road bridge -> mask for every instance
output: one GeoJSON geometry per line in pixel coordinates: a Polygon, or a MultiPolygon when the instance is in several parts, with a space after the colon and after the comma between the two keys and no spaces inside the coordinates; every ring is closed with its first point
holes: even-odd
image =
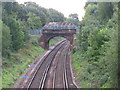
{"type": "Polygon", "coordinates": [[[49,49],[49,42],[52,38],[57,37],[63,37],[70,41],[70,44],[73,45],[73,40],[76,33],[76,31],[77,27],[73,24],[69,22],[51,22],[47,23],[47,24],[43,26],[42,31],[42,35],[39,39],[38,42],[39,40],[39,44],[42,48],[47,49],[49,49]]]}

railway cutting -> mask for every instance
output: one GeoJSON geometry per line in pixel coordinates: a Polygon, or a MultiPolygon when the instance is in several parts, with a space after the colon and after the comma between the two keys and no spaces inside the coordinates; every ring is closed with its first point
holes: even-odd
{"type": "Polygon", "coordinates": [[[39,88],[43,89],[48,88],[77,88],[77,86],[74,81],[72,72],[71,63],[71,56],[70,54],[71,50],[71,46],[73,46],[74,35],[76,34],[76,26],[71,23],[61,22],[51,22],[47,24],[42,28],[42,35],[39,39],[40,46],[47,50],[42,57],[38,58],[36,62],[34,62],[28,70],[19,81],[15,86],[15,88],[29,88],[27,89],[34,88],[39,88]],[[58,36],[66,38],[63,40],[57,43],[54,47],[55,48],[49,49],[49,41],[53,38],[58,36]]]}
{"type": "Polygon", "coordinates": [[[14,87],[17,88],[42,88],[40,89],[49,88],[77,88],[77,86],[74,81],[72,74],[72,70],[70,65],[71,60],[70,55],[70,41],[68,40],[65,40],[61,41],[55,45],[53,49],[47,51],[43,56],[44,57],[38,58],[40,59],[36,61],[38,62],[33,65],[36,67],[30,67],[26,74],[22,75],[28,77],[26,78],[22,78],[24,77],[20,78],[20,79],[19,83],[14,87]]]}

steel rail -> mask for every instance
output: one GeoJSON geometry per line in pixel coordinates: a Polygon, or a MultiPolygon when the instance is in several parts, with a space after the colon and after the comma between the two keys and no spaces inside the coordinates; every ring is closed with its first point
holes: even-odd
{"type": "MultiPolygon", "coordinates": [[[[53,81],[53,87],[55,90],[55,82],[56,72],[55,73],[54,71],[54,75],[53,78],[54,76],[53,81]]],[[[58,58],[57,64],[55,68],[55,70],[55,72],[58,64],[59,60],[58,58]]],[[[62,54],[62,53],[63,52],[59,53],[62,54]]],[[[65,48],[67,48],[66,46],[65,48]]],[[[64,52],[64,49],[63,50],[64,52]]]]}
{"type": "MultiPolygon", "coordinates": [[[[45,71],[41,81],[40,84],[39,88],[41,88],[41,90],[43,89],[47,78],[48,73],[50,69],[51,65],[57,55],[58,52],[57,52],[54,58],[54,59],[53,58],[47,66],[47,69],[45,71]]],[[[61,47],[58,51],[61,49],[61,53],[62,51],[62,50],[66,47],[61,47]]]]}
{"type": "Polygon", "coordinates": [[[68,90],[69,86],[68,88],[68,82],[67,75],[66,64],[67,58],[67,54],[65,55],[64,68],[64,74],[65,84],[65,88],[68,90]]]}
{"type": "MultiPolygon", "coordinates": [[[[55,88],[56,85],[55,85],[56,82],[55,81],[57,76],[56,74],[57,73],[58,64],[59,64],[59,62],[61,59],[60,57],[55,68],[56,68],[54,73],[54,76],[53,76],[54,78],[53,78],[53,88],[55,88]]],[[[66,54],[66,52],[65,52],[68,49],[69,46],[67,46],[65,47],[65,50],[62,51],[61,53],[63,54],[63,56],[65,57],[66,54]],[[67,48],[67,49],[66,48],[67,48]],[[64,54],[63,53],[64,53],[64,54]]],[[[63,80],[62,81],[64,86],[63,87],[66,88],[65,82],[66,82],[66,77],[64,77],[64,73],[62,74],[63,75],[63,80]]],[[[63,72],[64,72],[64,68],[63,68],[63,72]]],[[[63,63],[65,62],[63,61],[63,63]]],[[[65,58],[64,58],[65,59],[65,58]]],[[[59,71],[58,71],[59,72],[59,71]]]]}
{"type": "Polygon", "coordinates": [[[46,59],[51,53],[52,52],[60,45],[65,43],[64,42],[67,40],[64,40],[62,41],[56,45],[56,47],[52,50],[51,51],[43,60],[44,61],[41,61],[39,65],[40,65],[35,72],[31,80],[30,81],[29,86],[28,84],[27,88],[31,88],[30,87],[37,73],[42,65],[46,59]]]}
{"type": "Polygon", "coordinates": [[[72,65],[71,60],[72,60],[70,54],[70,49],[67,54],[67,58],[66,56],[67,60],[66,65],[67,73],[68,78],[67,76],[68,84],[68,88],[78,88],[74,81],[72,70],[71,63],[72,65]],[[68,75],[69,75],[69,76],[68,77],[68,75]]]}

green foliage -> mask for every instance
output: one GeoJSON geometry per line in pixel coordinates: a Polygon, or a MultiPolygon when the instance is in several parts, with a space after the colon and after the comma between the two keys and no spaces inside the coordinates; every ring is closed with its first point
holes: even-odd
{"type": "Polygon", "coordinates": [[[24,34],[22,30],[20,28],[20,22],[17,20],[13,18],[10,18],[10,21],[8,25],[10,29],[11,32],[10,32],[12,40],[12,44],[13,50],[17,50],[23,47],[24,43],[23,38],[24,40],[24,34]]]}
{"type": "Polygon", "coordinates": [[[46,24],[46,22],[51,22],[49,21],[54,22],[61,22],[65,20],[65,18],[63,14],[54,9],[46,9],[42,7],[41,7],[35,3],[33,2],[27,2],[25,3],[27,11],[28,12],[30,12],[34,14],[40,18],[41,20],[42,26],[46,24]]]}
{"type": "MultiPolygon", "coordinates": [[[[120,1],[118,4],[118,38],[120,38],[120,1]]],[[[120,63],[120,39],[118,39],[118,76],[120,76],[120,71],[119,67],[120,63]]],[[[120,84],[119,86],[120,82],[120,77],[118,77],[118,86],[120,89],[120,84]]]]}
{"type": "Polygon", "coordinates": [[[1,27],[2,26],[3,27],[2,30],[2,55],[5,56],[9,56],[10,52],[11,42],[10,30],[9,27],[2,23],[1,27]]]}
{"type": "MultiPolygon", "coordinates": [[[[3,10],[2,8],[3,15],[2,20],[5,25],[7,25],[7,26],[10,30],[10,35],[11,39],[10,41],[11,45],[10,50],[15,51],[20,50],[18,49],[23,48],[28,41],[30,37],[29,36],[26,31],[29,30],[39,29],[42,28],[43,25],[50,21],[61,21],[61,22],[65,20],[65,18],[63,14],[53,9],[46,9],[33,2],[27,2],[23,4],[19,4],[16,2],[4,2],[2,5],[3,10]]],[[[6,35],[4,36],[7,36],[7,32],[6,35]]],[[[4,30],[3,32],[5,32],[4,30]]],[[[3,27],[4,29],[4,26],[3,27]]],[[[9,38],[9,35],[8,36],[9,38]]],[[[7,49],[6,50],[7,52],[7,49]]],[[[9,49],[8,50],[9,52],[9,49]]]]}
{"type": "Polygon", "coordinates": [[[77,43],[78,43],[78,49],[73,55],[74,60],[74,64],[73,64],[78,73],[76,73],[77,77],[80,81],[81,85],[81,87],[86,88],[84,87],[91,88],[108,88],[117,87],[118,85],[118,74],[117,76],[118,70],[117,72],[118,66],[118,61],[117,63],[118,57],[117,59],[118,53],[118,33],[117,35],[118,31],[118,21],[117,23],[118,17],[117,19],[118,15],[117,9],[118,10],[116,3],[111,3],[107,2],[109,3],[91,3],[87,4],[85,8],[86,12],[84,18],[81,22],[80,33],[78,36],[79,39],[77,43]],[[74,58],[78,56],[79,54],[79,58],[74,58]],[[76,63],[78,63],[77,65],[76,67],[76,63]],[[77,68],[80,67],[79,69],[77,68]]]}
{"type": "Polygon", "coordinates": [[[51,20],[49,21],[56,22],[63,22],[65,19],[64,15],[61,13],[53,9],[49,9],[48,12],[51,18],[51,20]]]}
{"type": "MultiPolygon", "coordinates": [[[[0,26],[2,26],[2,58],[3,76],[3,86],[4,88],[8,88],[12,86],[21,75],[21,73],[22,75],[27,67],[28,69],[28,65],[32,63],[35,58],[43,53],[44,49],[40,48],[38,44],[37,39],[39,36],[30,36],[27,32],[27,30],[41,29],[43,25],[50,21],[59,21],[61,22],[65,20],[65,19],[64,15],[56,10],[52,9],[48,9],[44,8],[33,2],[27,2],[23,4],[19,4],[16,2],[2,2],[2,22],[0,22],[0,26]]],[[[56,43],[56,41],[52,41],[55,43],[56,43]]],[[[0,4],[1,5],[1,2],[0,4]]],[[[1,10],[1,7],[0,8],[1,10]]]]}
{"type": "Polygon", "coordinates": [[[98,9],[99,12],[97,12],[101,15],[99,15],[100,19],[104,19],[102,20],[106,19],[110,19],[112,17],[113,13],[113,6],[111,2],[103,2],[105,3],[99,3],[98,6],[99,11],[98,9]]]}
{"type": "Polygon", "coordinates": [[[39,17],[32,13],[28,13],[29,18],[28,19],[28,25],[30,28],[31,29],[37,29],[42,28],[41,20],[40,17],[39,17]]]}
{"type": "Polygon", "coordinates": [[[3,68],[2,72],[3,70],[2,74],[3,72],[2,77],[2,87],[5,88],[9,88],[13,87],[13,86],[20,77],[21,79],[21,75],[25,73],[26,69],[27,68],[29,67],[27,66],[34,62],[34,59],[39,56],[41,56],[44,51],[44,49],[43,49],[37,44],[38,45],[33,45],[32,42],[36,42],[38,37],[40,36],[30,36],[30,39],[27,45],[25,45],[27,46],[21,49],[19,49],[17,53],[11,53],[11,56],[8,58],[3,58],[3,68]]]}
{"type": "Polygon", "coordinates": [[[71,14],[70,13],[69,18],[66,19],[67,22],[70,22],[76,25],[77,27],[79,25],[79,21],[78,16],[75,12],[75,14],[71,14]]]}
{"type": "MultiPolygon", "coordinates": [[[[27,44],[24,48],[20,49],[19,49],[17,53],[11,53],[11,57],[7,58],[3,58],[3,69],[2,82],[3,86],[1,87],[6,88],[11,88],[16,82],[20,77],[21,79],[21,75],[25,73],[26,69],[30,66],[28,65],[32,65],[30,64],[33,63],[36,57],[41,56],[45,50],[39,46],[39,43],[37,42],[37,38],[41,37],[38,35],[31,35],[30,38],[29,42],[27,44]]],[[[58,37],[60,38],[55,38],[51,40],[51,44],[55,44],[58,40],[62,40],[64,38],[58,37]]]]}
{"type": "Polygon", "coordinates": [[[52,38],[49,42],[49,47],[55,45],[58,41],[63,40],[65,39],[62,37],[56,37],[52,38]]]}

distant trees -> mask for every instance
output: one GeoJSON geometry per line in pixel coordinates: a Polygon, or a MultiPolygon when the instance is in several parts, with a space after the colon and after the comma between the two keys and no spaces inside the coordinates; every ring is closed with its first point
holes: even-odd
{"type": "Polygon", "coordinates": [[[51,20],[49,21],[56,22],[61,22],[59,21],[63,22],[65,19],[64,15],[61,13],[60,13],[57,11],[53,9],[49,9],[48,12],[51,18],[51,20]]]}
{"type": "Polygon", "coordinates": [[[79,25],[79,21],[78,14],[74,13],[75,14],[70,14],[68,19],[67,17],[67,21],[72,23],[78,26],[79,25]]]}
{"type": "Polygon", "coordinates": [[[46,9],[40,6],[33,2],[27,2],[25,3],[27,11],[30,12],[34,13],[36,16],[40,17],[42,25],[42,26],[46,24],[46,22],[51,22],[49,21],[56,22],[60,22],[61,20],[61,22],[65,20],[65,19],[64,15],[56,10],[51,8],[52,9],[46,9]]]}
{"type": "Polygon", "coordinates": [[[27,23],[30,28],[30,29],[34,29],[38,28],[36,29],[42,28],[42,25],[40,17],[39,17],[32,13],[28,13],[28,17],[29,17],[27,21],[29,22],[27,23]]]}
{"type": "Polygon", "coordinates": [[[74,13],[76,14],[70,14],[69,17],[74,19],[79,20],[78,18],[78,14],[74,13]]]}

